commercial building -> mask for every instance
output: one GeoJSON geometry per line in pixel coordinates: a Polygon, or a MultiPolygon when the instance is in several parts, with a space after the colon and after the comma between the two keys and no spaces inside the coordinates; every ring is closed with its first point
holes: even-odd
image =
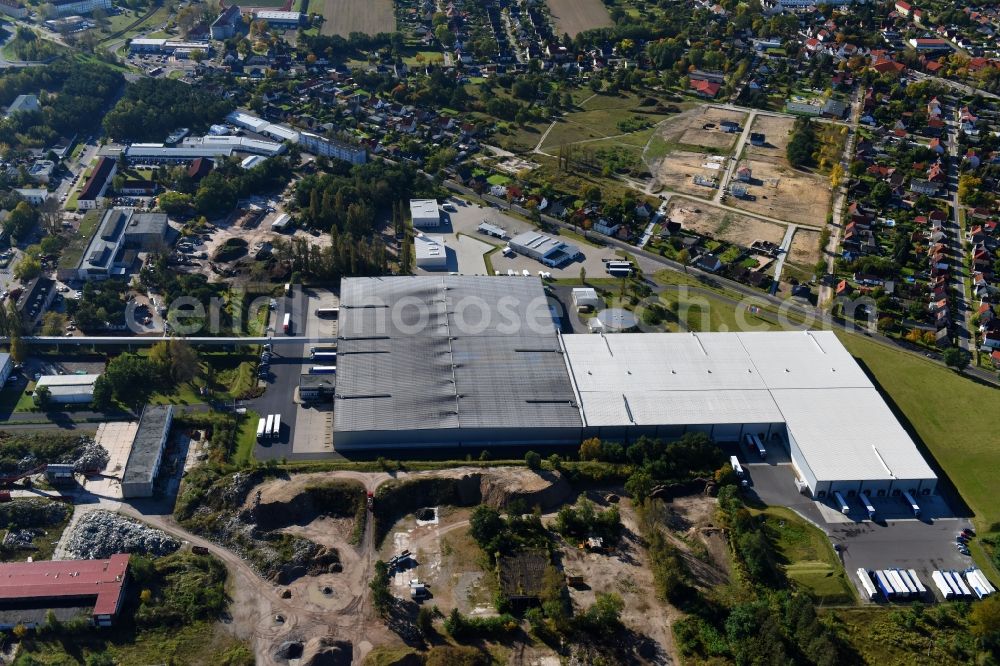
{"type": "Polygon", "coordinates": [[[507,244],[518,253],[532,258],[547,266],[557,268],[583,257],[583,253],[575,245],[561,241],[544,234],[532,231],[519,234],[511,239],[507,244]]]}
{"type": "Polygon", "coordinates": [[[28,15],[28,11],[26,6],[17,0],[0,0],[0,13],[1,13],[16,19],[25,19],[28,15]]]}
{"type": "Polygon", "coordinates": [[[130,164],[152,164],[187,163],[199,158],[212,159],[226,158],[239,154],[250,154],[268,157],[279,155],[285,152],[286,146],[280,143],[265,140],[231,136],[206,136],[185,139],[175,147],[159,143],[140,143],[132,144],[125,149],[125,156],[130,164]]]}
{"type": "Polygon", "coordinates": [[[426,270],[441,270],[447,268],[447,250],[444,244],[439,241],[424,234],[419,234],[414,239],[416,266],[426,270]]]}
{"type": "Polygon", "coordinates": [[[312,132],[300,131],[281,123],[272,123],[244,111],[237,110],[230,113],[226,119],[231,125],[279,140],[298,144],[301,150],[320,156],[342,160],[355,164],[363,164],[367,162],[367,151],[363,147],[323,136],[312,132]]]}
{"type": "Polygon", "coordinates": [[[303,374],[300,376],[299,389],[299,397],[304,402],[322,402],[332,400],[336,389],[336,374],[303,374]]]}
{"type": "Polygon", "coordinates": [[[46,184],[51,180],[51,177],[56,167],[56,163],[51,160],[42,159],[36,160],[28,170],[29,177],[36,182],[46,184]]]}
{"type": "Polygon", "coordinates": [[[104,202],[104,196],[111,181],[117,171],[117,162],[113,157],[101,157],[82,189],[78,192],[77,207],[81,210],[87,210],[102,207],[104,202]]]}
{"type": "Polygon", "coordinates": [[[173,405],[147,405],[143,410],[124,471],[121,484],[123,498],[133,498],[152,497],[154,482],[159,470],[163,454],[171,429],[173,414],[173,405]]]}
{"type": "Polygon", "coordinates": [[[113,9],[113,5],[111,0],[53,0],[52,3],[58,16],[65,16],[77,14],[89,14],[98,9],[109,11],[113,9]]]}
{"type": "Polygon", "coordinates": [[[139,213],[130,208],[114,208],[106,210],[97,230],[76,266],[60,267],[57,273],[60,280],[86,280],[125,276],[132,272],[139,252],[148,252],[162,249],[168,228],[167,217],[165,213],[139,213]]]}
{"type": "Polygon", "coordinates": [[[318,135],[310,132],[302,131],[299,135],[299,145],[302,150],[316,155],[346,161],[352,164],[363,164],[367,162],[367,150],[360,146],[318,135]]]}
{"type": "Polygon", "coordinates": [[[187,59],[195,52],[199,51],[205,54],[211,54],[211,45],[207,42],[189,42],[164,39],[142,38],[134,38],[129,45],[129,53],[151,53],[172,55],[180,59],[187,59]]]}
{"type": "Polygon", "coordinates": [[[255,20],[263,20],[271,27],[291,29],[297,28],[304,24],[305,15],[301,12],[272,10],[259,10],[254,13],[255,20]]]}
{"type": "Polygon", "coordinates": [[[594,288],[586,287],[572,288],[572,298],[574,306],[578,311],[599,308],[602,302],[594,288]]]}
{"type": "Polygon", "coordinates": [[[454,276],[345,279],[342,284],[337,393],[333,417],[336,449],[367,448],[557,444],[574,445],[589,437],[628,443],[642,436],[676,438],[688,432],[702,432],[719,442],[738,442],[747,434],[758,435],[769,449],[786,449],[802,487],[818,498],[839,491],[847,497],[865,491],[873,496],[935,493],[937,478],[869,379],[831,331],[747,333],[623,333],[616,335],[558,335],[539,279],[454,276]]]}
{"type": "Polygon", "coordinates": [[[221,40],[229,39],[235,35],[238,27],[242,27],[243,23],[241,9],[238,5],[231,5],[222,11],[210,27],[210,34],[212,39],[221,40]]]}
{"type": "Polygon", "coordinates": [[[41,108],[38,97],[33,94],[22,94],[17,96],[7,109],[6,117],[10,117],[16,113],[22,112],[24,113],[39,112],[41,108]]]}
{"type": "Polygon", "coordinates": [[[74,375],[43,375],[36,382],[34,395],[37,396],[40,388],[45,387],[49,390],[51,402],[58,404],[84,404],[89,403],[93,400],[94,384],[100,375],[94,374],[74,375]]]}
{"type": "Polygon", "coordinates": [[[107,559],[97,560],[41,561],[0,563],[0,629],[9,630],[20,624],[30,629],[43,624],[50,609],[62,621],[69,620],[84,612],[89,613],[94,623],[99,626],[110,626],[119,613],[123,600],[129,565],[129,554],[116,554],[107,559]]]}
{"type": "Polygon", "coordinates": [[[430,199],[411,199],[409,203],[412,222],[415,229],[434,228],[440,226],[440,211],[436,200],[430,199]]]}
{"type": "Polygon", "coordinates": [[[524,278],[453,276],[350,278],[342,281],[339,321],[337,386],[334,411],[335,447],[339,450],[394,446],[481,446],[504,443],[566,443],[578,440],[582,423],[548,305],[539,281],[524,278]]]}
{"type": "Polygon", "coordinates": [[[15,192],[25,201],[31,205],[41,205],[44,201],[52,196],[47,189],[41,188],[15,188],[15,192]]]}

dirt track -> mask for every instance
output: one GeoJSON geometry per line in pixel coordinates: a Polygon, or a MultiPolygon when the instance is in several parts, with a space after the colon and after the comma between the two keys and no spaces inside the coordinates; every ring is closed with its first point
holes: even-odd
{"type": "MultiPolygon", "coordinates": [[[[331,519],[319,519],[303,527],[287,528],[290,532],[339,549],[344,566],[344,573],[304,577],[287,586],[280,586],[264,580],[243,560],[231,551],[185,529],[169,515],[143,514],[123,504],[120,511],[191,544],[204,547],[225,564],[230,575],[231,616],[227,623],[229,630],[237,637],[252,642],[258,664],[264,666],[288,663],[274,659],[273,649],[281,642],[326,636],[352,641],[355,663],[360,663],[373,646],[403,646],[401,639],[380,621],[376,621],[368,602],[368,583],[377,553],[372,524],[369,520],[360,546],[350,546],[346,540],[348,530],[331,519]],[[291,599],[280,598],[286,590],[292,593],[291,599]],[[274,621],[280,613],[285,622],[274,621]],[[330,588],[331,594],[324,593],[324,588],[330,588]]],[[[477,473],[483,476],[484,501],[497,501],[496,492],[541,496],[554,484],[523,468],[490,468],[465,467],[429,472],[370,473],[343,471],[296,475],[291,480],[269,481],[258,486],[262,496],[272,501],[290,498],[309,483],[320,480],[351,480],[360,482],[370,493],[389,480],[432,476],[461,477],[477,473]]]]}

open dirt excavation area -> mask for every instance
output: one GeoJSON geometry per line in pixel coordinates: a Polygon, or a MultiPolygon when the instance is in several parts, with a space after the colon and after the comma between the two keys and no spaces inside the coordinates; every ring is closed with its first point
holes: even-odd
{"type": "Polygon", "coordinates": [[[720,127],[723,120],[737,123],[742,127],[747,117],[746,113],[705,106],[699,106],[672,117],[660,123],[657,135],[668,144],[681,144],[698,147],[724,155],[729,156],[739,137],[739,132],[726,132],[720,127]]]}
{"type": "MultiPolygon", "coordinates": [[[[420,603],[437,607],[446,616],[454,607],[467,616],[497,615],[494,599],[499,586],[495,570],[468,531],[472,509],[482,503],[501,509],[514,500],[541,510],[542,523],[551,530],[559,508],[578,499],[568,482],[557,472],[535,472],[523,467],[465,467],[437,471],[378,473],[339,471],[274,476],[243,486],[246,491],[232,508],[233,520],[246,521],[249,514],[258,527],[304,538],[340,555],[335,566],[321,574],[300,574],[285,585],[266,580],[235,552],[183,528],[168,516],[141,516],[147,523],[190,545],[205,547],[225,563],[230,572],[231,618],[223,625],[238,638],[253,641],[258,664],[361,663],[373,648],[401,649],[420,642],[414,623],[420,603]],[[409,551],[390,572],[390,591],[397,600],[388,623],[373,610],[369,585],[376,561],[401,555],[409,551]],[[342,493],[374,493],[374,508],[366,511],[362,501],[363,528],[341,508],[322,504],[317,493],[335,487],[342,493]],[[427,597],[414,600],[410,592],[412,584],[426,585],[427,597]]],[[[586,585],[569,588],[569,598],[576,612],[587,609],[600,592],[613,592],[624,599],[622,620],[630,642],[626,663],[661,664],[677,662],[670,626],[679,613],[657,597],[648,555],[631,502],[622,499],[619,506],[625,535],[618,546],[606,553],[587,552],[552,532],[556,567],[584,578],[586,585]]],[[[713,545],[707,525],[716,505],[711,497],[679,498],[661,510],[670,516],[662,521],[680,548],[690,551],[691,537],[703,542],[710,554],[718,548],[722,564],[698,562],[697,580],[725,579],[725,541],[713,545]]],[[[559,664],[560,656],[543,644],[523,645],[517,640],[496,649],[511,649],[508,664],[559,664]]],[[[607,507],[605,491],[588,490],[588,498],[607,507]]]]}
{"type": "Polygon", "coordinates": [[[752,212],[770,217],[820,228],[825,224],[826,215],[830,208],[831,196],[829,181],[826,177],[791,168],[782,155],[780,164],[764,159],[741,160],[739,168],[748,167],[752,170],[752,179],[747,188],[750,194],[757,197],[754,201],[730,197],[727,204],[752,212]]]}
{"type": "Polygon", "coordinates": [[[787,259],[788,262],[810,269],[815,266],[821,257],[821,253],[819,245],[820,236],[819,232],[798,228],[795,232],[787,259]]]}
{"type": "Polygon", "coordinates": [[[708,204],[682,199],[674,199],[666,211],[668,219],[680,222],[683,229],[705,236],[745,247],[749,247],[755,240],[763,240],[778,244],[784,238],[785,230],[783,226],[725,210],[708,204]]]}
{"type": "Polygon", "coordinates": [[[667,190],[708,198],[714,196],[719,181],[725,169],[725,159],[720,156],[712,156],[701,153],[679,150],[669,154],[658,163],[658,167],[653,172],[657,181],[667,190]]]}

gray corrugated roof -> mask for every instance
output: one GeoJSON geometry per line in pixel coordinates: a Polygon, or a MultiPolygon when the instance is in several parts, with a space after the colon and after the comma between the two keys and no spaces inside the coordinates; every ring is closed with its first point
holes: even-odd
{"type": "Polygon", "coordinates": [[[419,277],[351,278],[342,281],[338,349],[338,367],[335,432],[347,431],[516,427],[573,427],[581,425],[580,415],[540,280],[533,278],[479,278],[468,276],[423,276],[419,277]]]}
{"type": "Polygon", "coordinates": [[[160,456],[160,445],[163,440],[164,432],[170,422],[173,409],[172,405],[147,405],[143,410],[129,456],[123,474],[122,483],[144,483],[152,480],[155,465],[160,456]]]}

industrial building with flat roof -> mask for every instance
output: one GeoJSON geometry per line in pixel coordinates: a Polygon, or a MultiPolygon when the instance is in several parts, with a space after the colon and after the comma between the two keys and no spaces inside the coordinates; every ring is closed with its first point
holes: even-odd
{"type": "Polygon", "coordinates": [[[37,397],[39,389],[44,387],[48,389],[51,402],[58,404],[86,404],[93,400],[94,385],[100,374],[87,374],[75,375],[43,375],[37,380],[34,391],[37,397]]]}
{"type": "Polygon", "coordinates": [[[96,232],[75,266],[59,267],[57,274],[60,280],[79,280],[104,279],[129,275],[135,266],[138,253],[163,249],[168,226],[166,213],[139,212],[130,208],[112,208],[105,211],[96,232]]]}
{"type": "Polygon", "coordinates": [[[575,445],[589,437],[626,442],[645,436],[673,439],[689,432],[704,432],[717,442],[738,442],[747,434],[761,435],[764,443],[786,445],[798,477],[814,496],[867,492],[873,496],[935,493],[937,478],[867,376],[831,331],[808,331],[746,333],[626,333],[614,335],[558,335],[539,279],[460,276],[422,277],[352,278],[343,280],[338,347],[338,377],[334,415],[334,444],[337,449],[421,446],[465,446],[553,444],[575,445]]]}
{"type": "Polygon", "coordinates": [[[550,267],[557,268],[583,257],[583,253],[574,245],[538,232],[531,231],[519,234],[511,239],[507,244],[518,253],[530,257],[550,267]]]}
{"type": "Polygon", "coordinates": [[[53,611],[58,619],[66,620],[91,607],[92,622],[100,626],[110,626],[121,608],[129,563],[129,554],[115,554],[108,559],[96,560],[43,561],[0,563],[0,629],[11,629],[21,623],[28,628],[44,624],[49,610],[53,611]],[[60,610],[70,611],[60,618],[60,610]]]}
{"type": "Polygon", "coordinates": [[[447,249],[443,243],[439,240],[426,235],[418,233],[414,238],[414,243],[416,266],[426,270],[439,270],[447,268],[447,249]]]}
{"type": "Polygon", "coordinates": [[[411,199],[409,202],[411,217],[413,226],[418,229],[439,227],[441,220],[440,211],[437,201],[433,199],[411,199]]]}
{"type": "Polygon", "coordinates": [[[482,278],[462,276],[421,277],[350,278],[342,281],[338,346],[338,370],[334,414],[335,446],[340,449],[402,445],[481,445],[510,442],[566,443],[578,437],[582,423],[541,283],[523,278],[482,278]]]}
{"type": "Polygon", "coordinates": [[[143,410],[123,474],[121,485],[123,498],[152,497],[155,478],[158,473],[172,424],[173,412],[173,405],[147,405],[143,410]]]}

